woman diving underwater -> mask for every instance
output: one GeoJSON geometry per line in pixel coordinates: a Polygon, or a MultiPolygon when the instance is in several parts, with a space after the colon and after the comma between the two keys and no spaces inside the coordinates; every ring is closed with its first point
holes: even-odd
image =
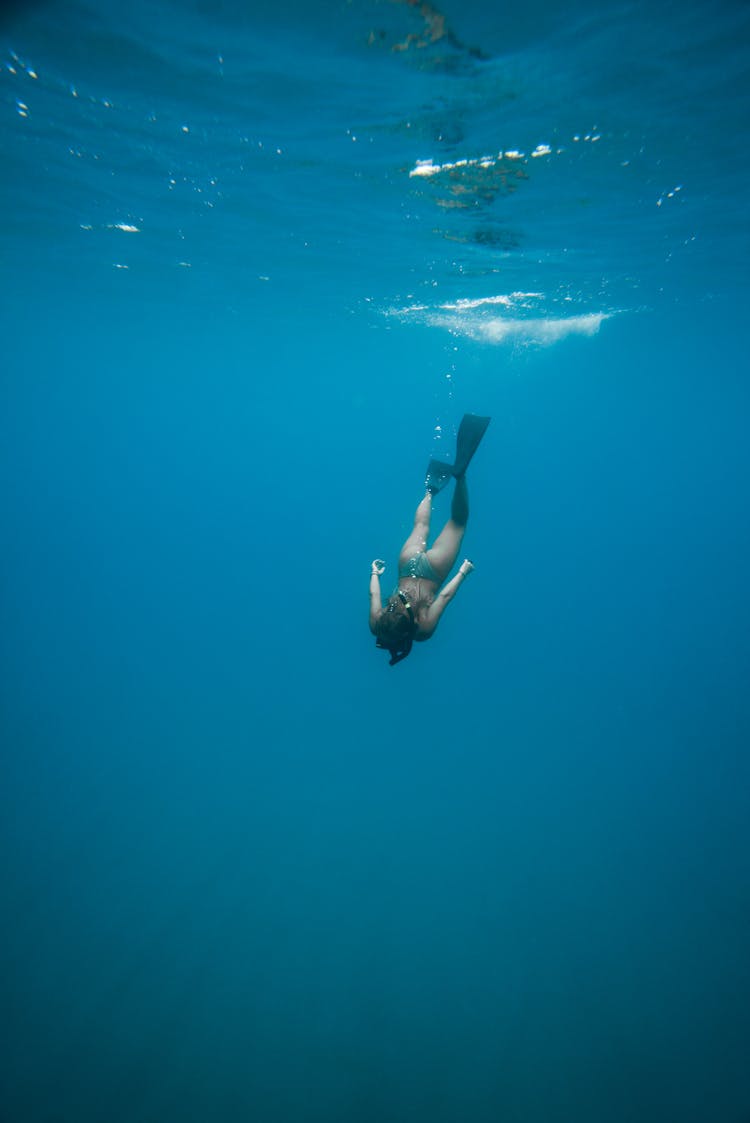
{"type": "Polygon", "coordinates": [[[454,578],[444,584],[458,556],[468,520],[468,494],[465,473],[490,421],[489,417],[465,414],[458,430],[455,464],[451,465],[433,459],[428,464],[425,495],[417,507],[413,529],[399,554],[398,587],[383,607],[381,598],[380,579],[386,564],[377,558],[371,564],[369,626],[376,639],[376,646],[389,652],[391,667],[407,657],[414,642],[425,641],[432,636],[446,607],[473,568],[472,562],[465,558],[454,578]],[[429,535],[433,496],[445,487],[452,477],[456,480],[449,519],[431,547],[427,545],[429,535]]]}

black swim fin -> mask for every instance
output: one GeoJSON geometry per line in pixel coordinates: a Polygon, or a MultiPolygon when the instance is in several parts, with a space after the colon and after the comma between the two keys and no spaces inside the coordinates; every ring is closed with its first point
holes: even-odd
{"type": "Polygon", "coordinates": [[[431,459],[428,465],[426,477],[426,489],[433,494],[436,494],[444,488],[453,476],[453,466],[435,459],[431,459]]]}
{"type": "Polygon", "coordinates": [[[464,475],[475,452],[492,418],[471,414],[465,414],[460,424],[457,436],[457,445],[456,458],[453,468],[453,475],[457,478],[464,475]]]}
{"type": "Polygon", "coordinates": [[[426,479],[426,489],[435,495],[445,487],[451,478],[458,478],[464,475],[475,452],[492,418],[471,414],[465,414],[460,424],[457,436],[456,459],[453,465],[433,459],[428,464],[426,479]]]}

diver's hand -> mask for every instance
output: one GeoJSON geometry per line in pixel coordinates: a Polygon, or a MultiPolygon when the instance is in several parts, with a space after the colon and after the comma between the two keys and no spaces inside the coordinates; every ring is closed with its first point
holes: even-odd
{"type": "Polygon", "coordinates": [[[376,559],[372,561],[371,575],[380,577],[384,571],[385,567],[385,563],[380,559],[376,559]]]}
{"type": "Polygon", "coordinates": [[[459,572],[466,576],[473,571],[474,567],[473,563],[469,559],[465,559],[461,564],[459,572]]]}

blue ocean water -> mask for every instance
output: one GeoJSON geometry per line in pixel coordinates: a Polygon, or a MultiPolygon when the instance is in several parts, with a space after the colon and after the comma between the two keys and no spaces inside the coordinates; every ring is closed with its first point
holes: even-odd
{"type": "Polygon", "coordinates": [[[496,5],[355,0],[332,4],[85,0],[4,8],[0,23],[0,176],[2,580],[0,838],[2,842],[1,1123],[265,1122],[746,1123],[750,1118],[750,655],[747,360],[750,14],[739,2],[496,5]],[[385,557],[388,591],[431,455],[448,453],[465,410],[494,418],[470,471],[471,516],[464,551],[477,566],[431,641],[391,669],[366,628],[370,559],[385,557]]]}

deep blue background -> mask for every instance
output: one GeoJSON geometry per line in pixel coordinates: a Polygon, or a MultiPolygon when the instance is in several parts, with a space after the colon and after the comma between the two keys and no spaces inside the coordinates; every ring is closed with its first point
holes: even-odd
{"type": "MultiPolygon", "coordinates": [[[[387,314],[440,263],[405,251],[389,225],[396,172],[358,194],[335,196],[338,175],[291,211],[257,169],[253,199],[268,191],[269,217],[245,211],[191,242],[193,269],[174,269],[167,240],[103,230],[86,244],[79,223],[128,221],[121,196],[103,202],[98,172],[81,172],[71,216],[56,184],[55,132],[72,122],[50,115],[33,135],[38,177],[19,173],[31,150],[10,93],[3,104],[17,210],[6,208],[0,438],[3,514],[1,839],[3,888],[0,1118],[6,1123],[213,1119],[624,1123],[630,1120],[741,1123],[750,1117],[750,973],[748,477],[745,262],[727,255],[726,228],[747,239],[743,198],[693,194],[686,223],[656,234],[652,181],[644,242],[632,244],[626,209],[598,164],[579,167],[601,231],[611,198],[613,230],[596,260],[582,252],[570,266],[569,292],[618,291],[596,305],[578,296],[572,312],[609,312],[595,337],[495,347],[387,314]],[[466,409],[494,417],[470,474],[472,513],[465,549],[477,567],[431,642],[392,671],[366,628],[369,559],[387,558],[386,589],[418,499],[436,418],[451,430],[466,409]],[[321,245],[310,263],[297,242],[309,204],[321,245]],[[706,231],[701,254],[672,269],[669,256],[695,232],[706,231]],[[340,241],[322,237],[329,208],[340,219],[340,241]],[[112,271],[123,244],[132,255],[129,271],[112,271]],[[623,261],[645,281],[623,284],[623,261]],[[240,245],[259,262],[242,272],[240,245]]],[[[508,72],[523,91],[525,52],[567,49],[553,7],[546,23],[516,22],[508,39],[508,72]]],[[[532,185],[550,236],[575,247],[591,238],[589,205],[571,188],[582,230],[555,216],[559,197],[541,170],[532,185]]],[[[467,275],[469,291],[505,291],[503,269],[537,275],[544,239],[530,229],[519,257],[467,275]]],[[[12,49],[32,55],[54,6],[6,30],[12,49]]],[[[497,26],[465,12],[464,35],[499,51],[497,26]]],[[[713,45],[721,73],[742,73],[744,42],[713,45]]],[[[118,131],[95,131],[77,138],[117,159],[118,131]]],[[[439,284],[462,294],[451,240],[439,284]]],[[[278,68],[308,57],[304,24],[278,68]]],[[[298,116],[294,135],[325,133],[326,118],[298,116]]],[[[591,12],[569,41],[607,36],[591,12]]],[[[160,43],[188,39],[191,24],[159,27],[160,43]]],[[[267,132],[283,128],[291,108],[270,105],[267,132]]],[[[683,167],[707,193],[703,158],[683,167]]],[[[126,86],[126,48],[109,65],[126,86]]],[[[171,60],[189,89],[187,52],[171,60]]],[[[126,182],[147,197],[138,168],[126,182]]],[[[407,84],[434,80],[407,68],[407,84]]],[[[638,95],[612,85],[611,101],[638,95]]]]}

